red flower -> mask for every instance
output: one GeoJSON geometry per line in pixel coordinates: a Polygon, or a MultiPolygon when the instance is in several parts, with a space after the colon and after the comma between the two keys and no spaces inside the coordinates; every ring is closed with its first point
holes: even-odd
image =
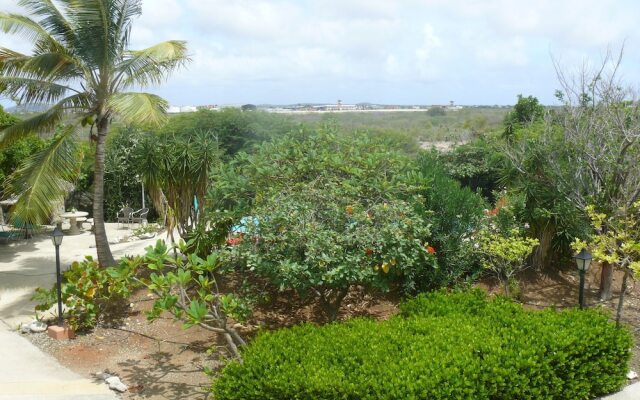
{"type": "Polygon", "coordinates": [[[234,246],[240,244],[243,240],[242,236],[238,237],[232,238],[226,240],[226,244],[230,246],[234,246]]]}
{"type": "Polygon", "coordinates": [[[369,248],[368,247],[365,251],[365,253],[367,256],[371,256],[373,254],[373,250],[369,248]]]}

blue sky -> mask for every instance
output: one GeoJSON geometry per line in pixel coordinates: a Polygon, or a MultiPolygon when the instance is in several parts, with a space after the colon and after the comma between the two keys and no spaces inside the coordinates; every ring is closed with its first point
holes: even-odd
{"type": "MultiPolygon", "coordinates": [[[[143,16],[136,21],[133,33],[133,46],[139,49],[167,39],[187,39],[193,61],[185,70],[178,72],[166,85],[148,90],[165,96],[173,105],[320,102],[334,102],[339,98],[345,103],[367,102],[401,104],[441,104],[453,100],[459,104],[513,104],[518,93],[537,96],[543,103],[552,104],[554,91],[558,88],[553,59],[568,69],[580,68],[586,60],[597,65],[609,47],[617,52],[624,41],[625,48],[622,73],[627,84],[639,86],[640,77],[640,31],[637,27],[640,8],[638,0],[465,0],[143,0],[143,16]]],[[[0,46],[27,51],[28,47],[14,37],[1,35],[0,46]]],[[[0,11],[18,11],[15,0],[0,0],[0,11]]]]}

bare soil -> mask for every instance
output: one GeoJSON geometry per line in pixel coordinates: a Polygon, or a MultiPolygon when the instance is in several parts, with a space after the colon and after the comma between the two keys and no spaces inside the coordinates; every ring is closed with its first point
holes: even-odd
{"type": "MultiPolygon", "coordinates": [[[[71,341],[59,342],[50,339],[44,334],[28,335],[35,344],[58,359],[61,363],[85,377],[104,371],[118,375],[131,389],[122,395],[122,399],[206,399],[210,378],[203,373],[205,366],[217,370],[223,366],[228,357],[223,341],[210,332],[196,327],[185,330],[180,323],[168,317],[149,323],[144,314],[154,303],[146,290],[140,290],[132,299],[132,306],[122,325],[114,328],[100,327],[71,341]]],[[[552,306],[558,308],[575,307],[578,297],[578,278],[574,268],[549,272],[527,271],[520,276],[521,293],[519,299],[527,308],[542,308],[552,306]]],[[[235,325],[243,336],[249,339],[260,329],[276,329],[305,322],[324,323],[317,304],[300,298],[293,293],[272,294],[271,301],[257,306],[251,319],[245,325],[235,325]]],[[[395,295],[374,296],[356,288],[345,299],[340,319],[362,316],[378,319],[386,319],[397,312],[400,299],[395,295]]],[[[623,321],[633,329],[637,343],[640,343],[640,288],[632,283],[626,297],[623,321]]],[[[614,298],[607,302],[600,302],[598,296],[599,266],[593,266],[586,279],[586,300],[589,307],[604,307],[615,310],[619,293],[614,290],[614,298]]],[[[495,280],[486,279],[476,284],[490,293],[497,293],[502,290],[495,280]]],[[[640,347],[634,346],[631,370],[640,371],[640,347]]],[[[617,289],[621,286],[621,275],[616,275],[613,287],[617,289]]]]}

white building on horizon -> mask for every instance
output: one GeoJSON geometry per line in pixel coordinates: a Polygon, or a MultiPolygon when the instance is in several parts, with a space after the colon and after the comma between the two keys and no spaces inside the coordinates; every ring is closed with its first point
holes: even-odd
{"type": "Polygon", "coordinates": [[[182,113],[196,112],[197,111],[197,107],[193,106],[169,106],[167,110],[167,113],[171,114],[182,113]]]}

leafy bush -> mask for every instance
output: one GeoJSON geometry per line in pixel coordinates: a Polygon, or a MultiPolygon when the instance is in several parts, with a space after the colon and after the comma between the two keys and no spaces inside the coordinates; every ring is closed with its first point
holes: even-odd
{"type": "Polygon", "coordinates": [[[437,265],[427,243],[429,232],[428,226],[408,204],[399,200],[363,203],[344,193],[336,186],[318,188],[306,186],[298,190],[284,192],[255,210],[256,224],[250,226],[247,236],[257,240],[244,240],[242,244],[249,258],[249,266],[259,274],[267,277],[282,290],[293,289],[302,296],[310,295],[319,299],[323,311],[330,321],[336,319],[342,300],[352,286],[357,285],[386,290],[390,281],[400,281],[406,292],[414,292],[418,286],[426,286],[431,282],[437,265]]]}
{"type": "MultiPolygon", "coordinates": [[[[222,334],[226,341],[229,349],[234,356],[240,358],[238,346],[244,346],[245,342],[229,323],[228,318],[233,318],[237,321],[245,321],[251,310],[246,302],[232,294],[223,294],[219,292],[216,274],[220,272],[220,268],[224,254],[220,252],[213,253],[204,259],[194,254],[190,254],[185,257],[173,257],[169,255],[169,249],[162,240],[158,240],[155,246],[146,247],[145,263],[152,272],[147,280],[143,280],[150,291],[158,296],[151,311],[147,313],[147,317],[151,320],[157,319],[166,311],[172,314],[175,318],[184,322],[184,327],[188,328],[197,325],[207,330],[222,334]]],[[[185,254],[186,246],[182,241],[179,246],[180,253],[185,254]]]]}
{"type": "MultiPolygon", "coordinates": [[[[140,179],[136,175],[140,173],[137,157],[143,142],[148,135],[138,128],[132,127],[122,127],[111,137],[108,143],[105,159],[105,180],[104,184],[105,198],[104,210],[106,220],[115,221],[118,211],[126,205],[135,209],[142,208],[140,179]]],[[[146,204],[150,203],[147,198],[146,204]]]]}
{"type": "Polygon", "coordinates": [[[505,127],[503,136],[508,139],[514,135],[518,129],[527,127],[537,122],[541,122],[544,117],[545,109],[543,105],[541,105],[536,97],[531,96],[524,97],[521,93],[517,97],[517,102],[513,110],[506,115],[503,123],[505,127]]]}
{"type": "MultiPolygon", "coordinates": [[[[92,330],[100,321],[113,317],[117,318],[123,315],[121,311],[129,305],[127,300],[138,285],[135,275],[142,263],[142,258],[129,259],[123,258],[117,266],[106,268],[100,267],[97,261],[88,255],[83,261],[72,263],[69,269],[62,274],[62,284],[61,288],[63,305],[66,310],[66,320],[70,327],[77,331],[92,330]]],[[[57,304],[57,284],[49,290],[38,288],[32,300],[38,301],[36,311],[45,311],[57,304]]]]}
{"type": "Polygon", "coordinates": [[[528,267],[527,259],[539,244],[539,240],[527,236],[527,225],[519,221],[516,217],[524,207],[524,200],[523,196],[508,195],[505,190],[495,195],[500,198],[496,203],[496,207],[486,212],[480,228],[476,233],[476,242],[477,251],[480,256],[484,269],[492,273],[500,281],[507,296],[512,295],[517,296],[519,292],[518,283],[515,278],[516,274],[528,267]],[[509,292],[511,288],[516,289],[514,294],[509,292]]]}
{"type": "Polygon", "coordinates": [[[289,131],[296,125],[281,115],[258,111],[244,112],[238,109],[227,108],[220,111],[203,110],[192,113],[185,113],[174,116],[170,119],[167,125],[162,128],[161,133],[170,135],[181,134],[188,132],[210,132],[215,135],[225,153],[229,155],[233,155],[240,151],[245,151],[255,144],[289,131]]]}
{"type": "Polygon", "coordinates": [[[200,257],[205,258],[210,254],[224,246],[234,221],[233,217],[228,212],[218,211],[207,211],[201,215],[197,224],[193,230],[184,236],[186,243],[186,253],[191,254],[195,254],[200,257]]]}
{"type": "Polygon", "coordinates": [[[504,156],[498,152],[496,144],[491,138],[476,140],[476,141],[456,147],[453,151],[440,155],[440,158],[443,163],[445,170],[449,176],[459,181],[463,186],[468,187],[473,191],[480,191],[485,198],[492,200],[492,193],[498,189],[498,183],[500,179],[500,167],[502,164],[504,156]]]}
{"type": "Polygon", "coordinates": [[[575,171],[575,163],[568,161],[572,148],[565,146],[566,141],[563,135],[563,130],[558,127],[549,130],[539,123],[517,129],[501,146],[503,153],[507,155],[502,171],[502,181],[508,184],[509,191],[524,197],[524,206],[519,212],[518,218],[530,224],[530,234],[540,240],[540,246],[534,251],[533,264],[539,268],[544,268],[563,258],[568,259],[572,256],[570,245],[575,238],[586,238],[589,233],[589,224],[584,212],[584,205],[576,206],[560,188],[566,180],[559,175],[564,173],[572,177],[575,171]],[[564,154],[555,162],[550,162],[550,154],[564,154]]]}
{"type": "Polygon", "coordinates": [[[466,187],[461,187],[460,183],[448,176],[436,153],[423,153],[416,161],[418,170],[430,183],[420,193],[424,200],[424,207],[430,211],[429,215],[422,216],[429,220],[433,246],[437,250],[435,254],[438,260],[438,269],[434,271],[435,276],[433,280],[435,287],[447,286],[462,280],[476,277],[481,270],[480,264],[471,242],[468,238],[478,229],[483,216],[483,211],[487,206],[483,198],[466,187]]]}
{"type": "Polygon", "coordinates": [[[475,399],[588,399],[617,390],[625,383],[632,337],[628,330],[616,328],[604,314],[594,310],[544,311],[524,311],[521,306],[504,299],[489,301],[479,292],[447,294],[441,292],[421,296],[403,306],[401,315],[383,323],[362,319],[322,326],[304,325],[258,336],[243,353],[244,361],[230,363],[215,382],[212,390],[217,400],[246,399],[475,399]]]}
{"type": "Polygon", "coordinates": [[[286,189],[291,189],[297,186],[309,184],[341,185],[345,191],[363,198],[375,198],[380,196],[387,198],[399,197],[406,189],[399,181],[407,171],[409,160],[404,154],[389,148],[389,140],[383,136],[371,135],[360,132],[348,135],[339,133],[334,126],[326,126],[316,131],[301,130],[283,135],[270,142],[263,142],[252,154],[242,153],[238,154],[231,163],[221,166],[215,173],[216,177],[209,191],[209,203],[211,208],[233,210],[238,214],[238,219],[251,213],[253,207],[286,189]]]}
{"type": "Polygon", "coordinates": [[[387,273],[398,278],[407,292],[433,287],[436,264],[426,245],[430,238],[427,216],[418,193],[428,182],[412,169],[409,158],[401,152],[390,150],[385,136],[371,137],[360,132],[349,135],[341,135],[330,125],[316,132],[301,131],[264,143],[251,155],[241,155],[236,158],[234,173],[221,174],[210,194],[212,204],[217,208],[227,207],[242,212],[238,217],[252,216],[259,224],[251,227],[248,236],[255,240],[246,240],[241,247],[242,255],[249,259],[250,267],[282,289],[293,289],[302,295],[310,294],[319,299],[327,317],[334,320],[341,301],[351,286],[356,285],[386,289],[387,273]]]}

